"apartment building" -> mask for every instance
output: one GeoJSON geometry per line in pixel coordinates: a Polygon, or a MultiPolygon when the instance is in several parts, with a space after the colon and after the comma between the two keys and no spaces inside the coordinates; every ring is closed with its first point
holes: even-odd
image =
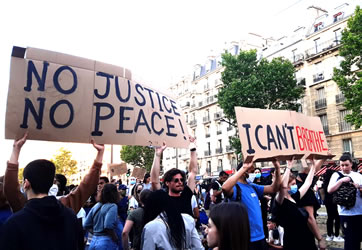
{"type": "MultiPolygon", "coordinates": [[[[220,51],[219,54],[209,56],[204,63],[195,65],[192,74],[184,77],[178,82],[170,87],[170,91],[176,95],[183,111],[189,128],[189,133],[197,137],[198,153],[199,174],[216,175],[222,170],[230,170],[237,167],[237,157],[229,144],[229,137],[235,135],[235,128],[223,118],[223,112],[217,102],[217,95],[219,90],[222,86],[221,75],[222,70],[221,63],[221,54],[225,51],[220,51]]],[[[187,169],[189,162],[189,150],[185,149],[167,148],[163,155],[163,166],[165,171],[171,168],[187,169]]],[[[240,50],[261,49],[265,41],[260,36],[253,34],[248,34],[249,39],[227,44],[225,49],[235,56],[240,50]]]]}
{"type": "Polygon", "coordinates": [[[344,97],[337,85],[332,79],[333,75],[333,68],[339,67],[340,63],[343,58],[339,55],[339,48],[341,45],[341,31],[346,28],[348,19],[354,12],[356,6],[345,3],[328,10],[313,6],[308,8],[309,14],[312,20],[311,25],[304,27],[300,27],[288,36],[276,41],[271,47],[265,48],[262,52],[263,57],[270,59],[280,56],[287,58],[295,65],[297,83],[305,87],[305,97],[301,100],[302,106],[302,112],[310,116],[319,116],[323,126],[331,152],[337,156],[333,160],[337,160],[343,152],[350,152],[355,158],[362,158],[362,129],[356,130],[343,119],[348,112],[343,105],[344,97]]]}
{"type": "MultiPolygon", "coordinates": [[[[342,30],[347,26],[347,20],[354,12],[356,6],[346,3],[327,10],[311,5],[306,11],[307,15],[304,23],[289,34],[278,39],[272,38],[266,39],[251,32],[245,40],[237,42],[231,42],[225,49],[235,55],[241,50],[257,49],[260,57],[271,59],[277,57],[283,57],[290,60],[294,65],[296,71],[295,75],[297,84],[305,88],[305,96],[300,101],[302,105],[300,112],[310,116],[319,116],[321,120],[331,153],[336,155],[335,160],[344,152],[350,152],[355,158],[362,158],[362,129],[356,130],[343,119],[348,112],[343,106],[344,98],[337,85],[332,79],[334,67],[338,67],[342,59],[339,55],[339,50],[342,30]]],[[[226,122],[223,118],[223,112],[217,102],[217,93],[223,85],[221,78],[222,68],[220,64],[221,54],[211,56],[202,64],[195,65],[193,72],[170,87],[170,91],[175,93],[184,113],[191,134],[196,135],[198,144],[198,159],[200,174],[216,174],[222,170],[228,170],[236,167],[237,159],[229,144],[229,137],[235,134],[235,128],[226,122]]],[[[165,170],[175,167],[186,170],[188,165],[189,157],[189,150],[169,148],[165,152],[163,158],[163,165],[165,170]]]]}

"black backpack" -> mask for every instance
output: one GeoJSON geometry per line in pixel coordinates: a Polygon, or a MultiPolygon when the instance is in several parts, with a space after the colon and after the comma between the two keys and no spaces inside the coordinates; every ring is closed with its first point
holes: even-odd
{"type": "MultiPolygon", "coordinates": [[[[349,209],[355,205],[356,201],[356,194],[357,188],[353,185],[353,181],[351,177],[348,177],[352,180],[349,182],[343,182],[339,188],[339,189],[334,192],[333,195],[333,201],[334,203],[345,207],[349,209]]],[[[341,179],[341,178],[345,177],[342,173],[338,172],[337,173],[339,174],[339,178],[337,180],[341,179]]]]}

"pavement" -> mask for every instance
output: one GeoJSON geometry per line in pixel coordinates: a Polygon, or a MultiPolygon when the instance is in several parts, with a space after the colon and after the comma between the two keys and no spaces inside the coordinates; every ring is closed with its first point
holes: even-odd
{"type": "MultiPolygon", "coordinates": [[[[327,236],[327,230],[326,226],[327,216],[326,210],[324,206],[322,206],[317,212],[318,214],[317,219],[317,223],[321,232],[322,235],[325,239],[327,236]]],[[[330,250],[343,250],[344,248],[344,242],[337,242],[329,241],[331,242],[326,242],[327,244],[327,249],[330,250]]],[[[341,235],[341,232],[340,233],[341,235]]]]}

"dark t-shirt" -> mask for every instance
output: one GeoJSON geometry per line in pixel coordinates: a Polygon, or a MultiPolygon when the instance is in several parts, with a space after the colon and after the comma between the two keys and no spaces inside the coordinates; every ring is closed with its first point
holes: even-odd
{"type": "Polygon", "coordinates": [[[184,189],[179,197],[169,196],[171,200],[179,210],[181,213],[185,213],[191,215],[189,216],[193,216],[193,214],[191,205],[191,201],[193,194],[190,188],[186,185],[184,189]]]}
{"type": "Polygon", "coordinates": [[[141,240],[141,236],[143,228],[143,220],[144,210],[141,206],[133,211],[128,215],[127,220],[133,221],[133,223],[134,223],[132,228],[133,236],[133,240],[132,244],[133,248],[137,250],[140,249],[141,240]]]}
{"type": "MultiPolygon", "coordinates": [[[[218,191],[220,190],[221,186],[221,184],[217,181],[213,182],[211,185],[211,189],[218,191]]],[[[221,192],[220,194],[216,196],[216,200],[215,204],[217,204],[221,202],[222,201],[222,197],[221,192]]]]}
{"type": "MultiPolygon", "coordinates": [[[[309,229],[307,222],[307,218],[298,208],[297,204],[285,198],[284,197],[283,203],[279,204],[275,202],[276,206],[274,212],[277,218],[279,223],[284,229],[284,241],[283,239],[284,249],[299,250],[317,250],[315,243],[314,235],[312,233],[309,229]]],[[[293,199],[298,203],[300,200],[300,195],[299,191],[293,195],[293,199]]]]}
{"type": "MultiPolygon", "coordinates": [[[[312,206],[314,207],[314,214],[316,218],[317,211],[320,207],[320,205],[317,198],[316,197],[312,188],[315,184],[316,183],[316,179],[314,179],[310,187],[300,201],[297,202],[297,203],[299,207],[312,206]]],[[[306,174],[302,173],[299,174],[299,175],[303,181],[301,183],[297,178],[297,183],[298,189],[303,185],[306,178],[306,174]]],[[[292,195],[293,199],[295,198],[292,195]]]]}

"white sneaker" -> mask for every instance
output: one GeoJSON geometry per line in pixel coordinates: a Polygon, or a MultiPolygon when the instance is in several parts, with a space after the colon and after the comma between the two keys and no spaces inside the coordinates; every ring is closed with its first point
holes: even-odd
{"type": "Polygon", "coordinates": [[[327,234],[326,241],[332,241],[335,237],[334,238],[332,234],[332,236],[328,236],[327,234]]]}
{"type": "Polygon", "coordinates": [[[334,236],[333,241],[338,242],[344,242],[344,240],[341,236],[335,237],[337,236],[334,236]]]}

